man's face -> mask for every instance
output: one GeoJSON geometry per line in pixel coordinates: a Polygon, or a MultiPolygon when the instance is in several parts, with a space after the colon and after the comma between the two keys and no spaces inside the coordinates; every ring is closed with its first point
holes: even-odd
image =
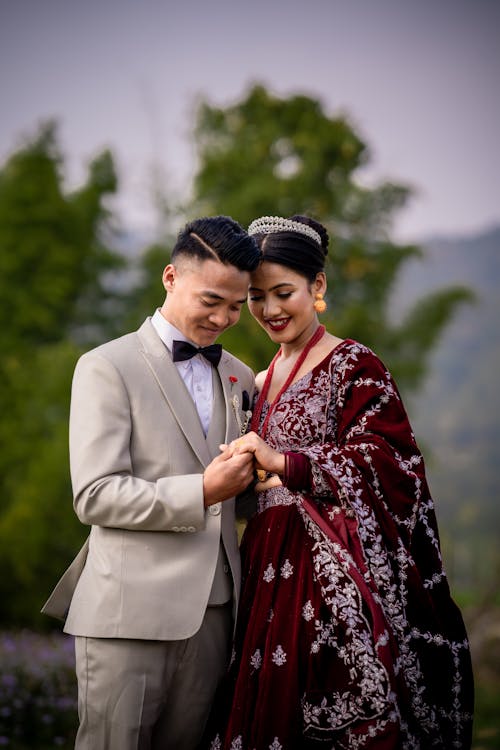
{"type": "Polygon", "coordinates": [[[199,346],[205,346],[211,344],[228,328],[238,322],[242,305],[246,300],[250,274],[235,267],[210,259],[202,261],[180,256],[174,265],[170,263],[163,272],[163,283],[168,295],[161,310],[165,318],[184,334],[188,339],[199,346]]]}

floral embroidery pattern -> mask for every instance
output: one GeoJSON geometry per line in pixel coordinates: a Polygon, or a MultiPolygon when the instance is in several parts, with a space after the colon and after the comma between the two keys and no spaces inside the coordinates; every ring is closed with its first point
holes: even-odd
{"type": "Polygon", "coordinates": [[[281,576],[286,579],[290,578],[293,574],[293,565],[290,563],[289,559],[286,559],[284,564],[282,565],[281,570],[281,576]]]}
{"type": "Polygon", "coordinates": [[[278,645],[272,655],[272,662],[278,666],[281,666],[286,663],[286,654],[283,649],[281,645],[278,645]]]}
{"type": "Polygon", "coordinates": [[[252,667],[256,670],[257,670],[261,667],[262,663],[262,658],[261,653],[259,649],[257,649],[254,653],[250,660],[250,663],[252,667]]]}
{"type": "Polygon", "coordinates": [[[302,609],[302,615],[305,620],[308,621],[312,620],[314,616],[314,608],[310,600],[308,600],[304,605],[302,609]]]}
{"type": "Polygon", "coordinates": [[[275,575],[275,571],[271,563],[269,563],[269,564],[264,572],[263,576],[263,580],[268,583],[269,583],[274,579],[275,575]]]}

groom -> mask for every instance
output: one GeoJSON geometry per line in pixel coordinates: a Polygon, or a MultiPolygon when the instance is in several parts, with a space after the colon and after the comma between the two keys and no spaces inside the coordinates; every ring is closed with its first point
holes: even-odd
{"type": "Polygon", "coordinates": [[[253,239],[230,217],[219,216],[194,220],[181,231],[162,277],[166,295],[164,305],[136,331],[83,354],[74,373],[70,421],[70,458],[75,510],[82,523],[92,526],[89,539],[46,603],[43,612],[66,618],[65,632],[75,635],[80,720],[76,750],[194,750],[202,733],[216,686],[226,667],[240,580],[239,556],[234,521],[234,497],[252,482],[252,454],[220,455],[219,445],[238,437],[242,402],[253,394],[253,372],[214,342],[223,331],[237,322],[248,291],[249,274],[259,263],[259,251],[253,239]]]}

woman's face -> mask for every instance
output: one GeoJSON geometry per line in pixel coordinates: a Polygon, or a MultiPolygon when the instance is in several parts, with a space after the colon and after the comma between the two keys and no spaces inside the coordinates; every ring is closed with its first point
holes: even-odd
{"type": "Polygon", "coordinates": [[[278,343],[292,343],[303,338],[307,340],[317,324],[317,317],[313,306],[315,292],[324,293],[326,286],[324,273],[318,274],[316,280],[311,283],[302,275],[278,263],[263,261],[251,276],[248,298],[249,309],[252,315],[264,329],[272,340],[278,343]]]}

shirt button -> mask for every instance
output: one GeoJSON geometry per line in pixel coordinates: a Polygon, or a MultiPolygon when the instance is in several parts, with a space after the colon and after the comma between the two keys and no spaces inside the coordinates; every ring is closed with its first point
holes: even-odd
{"type": "Polygon", "coordinates": [[[229,566],[226,564],[224,564],[223,569],[224,573],[228,574],[229,572],[229,566]]]}
{"type": "Polygon", "coordinates": [[[211,515],[215,516],[220,514],[221,512],[221,503],[215,503],[217,504],[210,505],[208,510],[211,515]]]}

